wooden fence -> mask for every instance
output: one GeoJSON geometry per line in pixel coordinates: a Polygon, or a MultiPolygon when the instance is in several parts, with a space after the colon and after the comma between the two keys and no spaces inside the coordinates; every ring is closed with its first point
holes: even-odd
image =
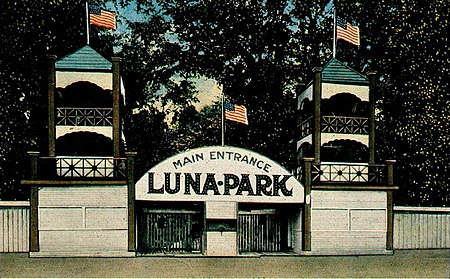
{"type": "Polygon", "coordinates": [[[425,249],[450,248],[450,208],[434,207],[404,207],[396,206],[394,209],[394,249],[425,249]]]}
{"type": "MultiPolygon", "coordinates": [[[[394,209],[394,249],[398,250],[405,249],[450,249],[450,208],[442,208],[404,207],[396,206],[394,209]]],[[[28,252],[29,243],[29,202],[10,202],[0,201],[0,252],[28,252]]]]}
{"type": "Polygon", "coordinates": [[[29,252],[29,209],[30,203],[28,202],[0,201],[0,252],[29,252]]]}

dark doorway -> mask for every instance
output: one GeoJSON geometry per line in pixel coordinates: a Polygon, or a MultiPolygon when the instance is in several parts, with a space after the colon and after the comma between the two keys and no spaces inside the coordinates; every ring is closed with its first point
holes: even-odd
{"type": "Polygon", "coordinates": [[[238,238],[239,252],[284,252],[288,251],[288,214],[279,205],[239,204],[238,225],[238,238]]]}
{"type": "Polygon", "coordinates": [[[159,254],[196,253],[202,253],[203,249],[203,229],[204,225],[203,210],[203,204],[186,204],[182,203],[170,206],[165,206],[156,202],[156,204],[143,204],[139,210],[138,221],[138,245],[137,249],[140,254],[159,254]]]}

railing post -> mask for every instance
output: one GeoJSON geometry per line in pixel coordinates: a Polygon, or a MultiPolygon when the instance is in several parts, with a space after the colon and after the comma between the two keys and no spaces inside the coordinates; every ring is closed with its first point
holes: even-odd
{"type": "Polygon", "coordinates": [[[375,162],[375,91],[376,79],[375,81],[377,71],[370,71],[366,74],[369,78],[370,83],[369,88],[369,114],[370,112],[369,119],[369,164],[374,164],[375,162]]]}
{"type": "Polygon", "coordinates": [[[322,67],[315,67],[313,70],[314,75],[313,86],[313,97],[314,109],[313,132],[312,139],[314,151],[314,162],[319,164],[320,160],[321,138],[321,107],[322,85],[322,80],[321,82],[322,74],[322,67]]]}
{"type": "Polygon", "coordinates": [[[39,152],[35,151],[28,151],[27,153],[30,159],[30,179],[36,179],[38,174],[38,162],[39,152]]]}
{"type": "MultiPolygon", "coordinates": [[[[393,234],[394,226],[393,203],[393,190],[388,190],[387,193],[387,222],[386,245],[386,250],[393,250],[393,234]]],[[[390,187],[394,185],[394,165],[396,161],[394,160],[386,160],[387,170],[387,183],[390,187]]]]}
{"type": "Polygon", "coordinates": [[[135,214],[134,210],[135,206],[134,200],[135,202],[135,190],[134,167],[134,163],[135,157],[137,153],[135,152],[125,152],[127,159],[127,176],[128,198],[128,251],[135,251],[136,243],[136,237],[135,214]]]}
{"type": "Polygon", "coordinates": [[[311,185],[312,181],[311,177],[312,167],[312,163],[314,162],[314,158],[304,158],[303,179],[303,183],[305,188],[304,199],[303,222],[302,226],[303,238],[302,242],[303,246],[303,251],[311,251],[311,185]]]}
{"type": "Polygon", "coordinates": [[[52,157],[55,156],[55,142],[56,138],[55,121],[55,98],[56,76],[55,69],[56,55],[47,55],[48,71],[48,130],[49,144],[48,155],[52,157]]]}
{"type": "Polygon", "coordinates": [[[121,59],[118,57],[112,57],[112,69],[113,75],[112,79],[113,89],[113,144],[114,148],[113,152],[115,158],[119,158],[120,146],[120,63],[121,59]]]}
{"type": "MultiPolygon", "coordinates": [[[[30,252],[39,252],[39,243],[38,220],[38,189],[37,185],[31,185],[30,202],[30,224],[29,231],[30,237],[29,248],[30,252]]],[[[37,179],[38,175],[38,162],[39,152],[33,151],[27,151],[28,155],[30,158],[30,179],[37,179]]]]}

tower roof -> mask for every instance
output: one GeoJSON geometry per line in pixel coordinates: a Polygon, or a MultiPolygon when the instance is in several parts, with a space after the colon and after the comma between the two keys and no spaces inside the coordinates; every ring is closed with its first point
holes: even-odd
{"type": "Polygon", "coordinates": [[[322,82],[331,83],[349,84],[356,85],[368,85],[369,83],[368,78],[360,73],[347,66],[338,60],[333,57],[324,67],[322,73],[322,82]]]}
{"type": "Polygon", "coordinates": [[[61,70],[85,71],[111,72],[112,67],[112,63],[106,59],[88,45],[85,46],[70,54],[65,56],[56,62],[56,70],[61,70]]]}

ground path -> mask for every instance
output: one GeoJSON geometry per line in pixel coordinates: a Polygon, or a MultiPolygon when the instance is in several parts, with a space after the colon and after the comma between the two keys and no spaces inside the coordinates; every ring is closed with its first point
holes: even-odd
{"type": "Polygon", "coordinates": [[[418,251],[396,251],[394,255],[376,256],[347,256],[343,257],[329,256],[310,256],[250,257],[228,258],[150,257],[126,258],[29,258],[27,253],[6,254],[0,254],[0,277],[142,277],[204,277],[253,277],[269,277],[273,278],[288,277],[349,277],[358,278],[365,277],[400,278],[408,277],[433,278],[450,278],[450,250],[420,250],[418,251]]]}

